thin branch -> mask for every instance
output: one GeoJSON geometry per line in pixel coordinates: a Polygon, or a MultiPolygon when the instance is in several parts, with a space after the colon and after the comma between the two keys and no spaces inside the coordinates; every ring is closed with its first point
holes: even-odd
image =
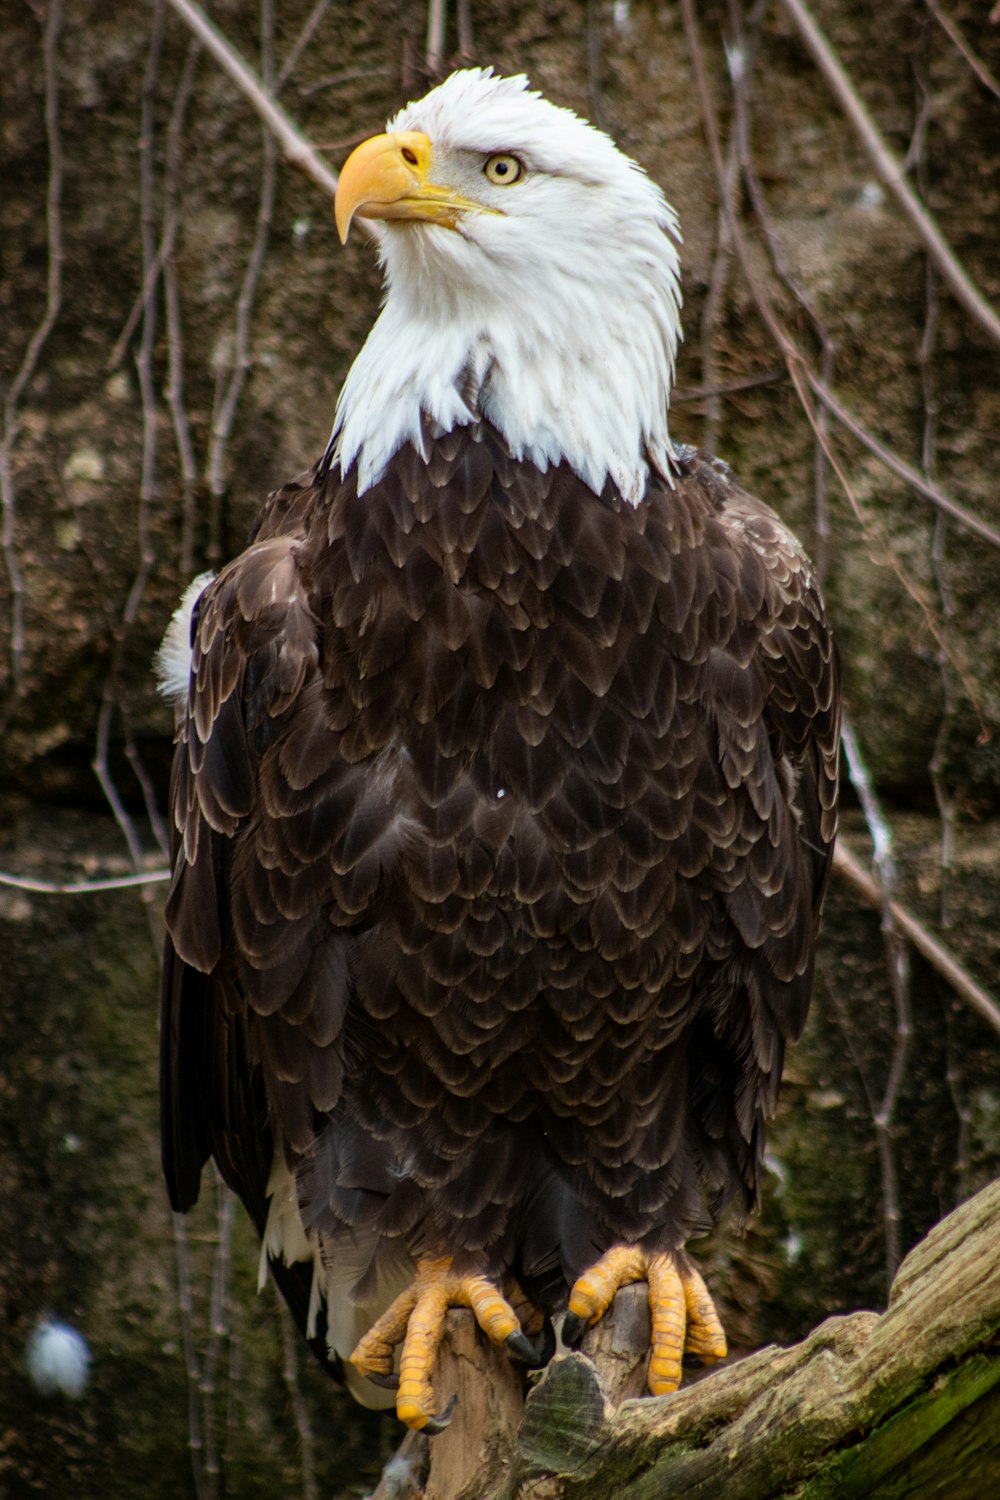
{"type": "MultiPolygon", "coordinates": [[[[830,528],[827,451],[830,443],[827,408],[821,405],[816,413],[817,434],[814,449],[813,485],[814,491],[814,538],[813,551],[817,580],[821,591],[825,588],[829,552],[830,528]]],[[[834,345],[825,339],[822,351],[822,370],[824,382],[828,383],[832,379],[835,359],[834,345]]]]}
{"type": "MultiPolygon", "coordinates": [[[[983,1021],[1000,1036],[1000,1007],[988,992],[966,970],[947,947],[931,934],[919,920],[903,906],[893,900],[890,905],[893,918],[899,931],[983,1021]]],[[[865,869],[840,837],[835,848],[833,868],[874,911],[883,910],[883,894],[877,882],[865,869]]]]}
{"type": "Polygon", "coordinates": [[[928,8],[967,62],[980,81],[992,93],[1000,99],[1000,83],[974,51],[954,21],[942,11],[936,0],[924,0],[928,8]]]}
{"type": "Polygon", "coordinates": [[[892,1136],[896,1109],[908,1058],[913,1029],[909,993],[908,954],[894,917],[896,876],[891,830],[883,814],[850,723],[845,714],[842,726],[842,741],[851,782],[858,796],[872,840],[882,919],[882,932],[896,1019],[892,1052],[882,1099],[873,1114],[882,1178],[887,1287],[891,1285],[902,1256],[898,1175],[892,1136]]]}
{"type": "Polygon", "coordinates": [[[278,74],[274,86],[274,96],[277,97],[294,71],[303,53],[315,34],[332,0],[317,0],[314,5],[278,74]]]}
{"type": "MultiPolygon", "coordinates": [[[[720,319],[734,253],[730,225],[736,220],[738,209],[739,153],[737,136],[735,132],[730,141],[719,185],[720,199],[717,216],[715,252],[708,289],[703,306],[700,328],[701,372],[704,385],[711,390],[718,385],[718,366],[716,357],[715,338],[720,319]]],[[[712,454],[716,451],[718,426],[721,414],[721,405],[717,396],[712,395],[707,398],[704,426],[703,447],[712,454]]],[[[731,71],[742,69],[742,59],[731,53],[729,61],[731,71]]]]}
{"type": "Polygon", "coordinates": [[[887,468],[940,510],[950,516],[966,529],[991,545],[1000,548],[1000,530],[967,509],[898,455],[883,444],[852,415],[807,363],[792,344],[789,351],[798,359],[802,374],[817,397],[837,419],[844,426],[887,468]]]}
{"type": "Polygon", "coordinates": [[[946,1012],[946,1082],[958,1122],[958,1126],[954,1172],[957,1186],[956,1201],[961,1202],[968,1196],[969,1142],[973,1113],[964,1091],[962,1074],[956,1057],[953,1033],[952,1016],[946,1012]]]}
{"type": "Polygon", "coordinates": [[[444,51],[447,16],[447,0],[428,0],[425,62],[427,71],[431,78],[437,78],[440,72],[444,51]]]}
{"type": "MultiPolygon", "coordinates": [[[[206,470],[210,499],[208,562],[217,569],[221,559],[220,501],[225,489],[225,466],[229,444],[242,391],[250,368],[251,320],[257,286],[267,253],[277,183],[277,154],[272,136],[263,128],[261,182],[254,240],[237,300],[233,348],[227,379],[218,378],[206,470]]],[[[273,19],[269,0],[263,0],[261,21],[263,70],[265,78],[269,80],[272,70],[273,19]]]]}
{"type": "Polygon", "coordinates": [[[605,114],[601,81],[602,53],[602,37],[601,18],[597,0],[587,0],[586,15],[586,48],[589,114],[594,124],[602,129],[606,128],[605,114]]]}
{"type": "Polygon", "coordinates": [[[113,373],[120,365],[140,319],[144,314],[146,306],[153,295],[162,270],[172,253],[178,225],[176,219],[169,227],[169,235],[165,230],[156,254],[147,267],[142,286],[137,294],[121,331],[104,366],[105,373],[113,373]]]}
{"type": "MultiPolygon", "coordinates": [[[[393,76],[395,70],[390,67],[365,67],[343,69],[322,77],[309,84],[303,84],[299,90],[301,97],[306,98],[319,92],[343,86],[348,83],[362,79],[369,82],[376,78],[393,76]]],[[[412,86],[408,80],[404,80],[404,88],[408,89],[412,86]]],[[[314,149],[331,149],[327,147],[318,147],[314,149]]]]}
{"type": "Polygon", "coordinates": [[[879,132],[849,77],[803,0],[781,0],[805,44],[865,147],[880,178],[903,209],[938,269],[958,300],[994,343],[1000,344],[1000,315],[991,307],[967,273],[931,216],[905,179],[902,166],[879,132]]]}
{"type": "MultiPolygon", "coordinates": [[[[949,898],[957,825],[957,800],[948,790],[946,775],[947,757],[955,722],[958,693],[947,650],[937,652],[942,693],[943,709],[928,769],[941,822],[939,862],[940,880],[939,921],[943,930],[949,927],[949,898]]],[[[931,480],[934,472],[939,409],[934,358],[939,318],[937,271],[928,257],[925,269],[925,324],[917,355],[924,414],[920,464],[925,478],[931,480]]],[[[937,588],[943,635],[947,639],[953,631],[956,614],[954,598],[947,577],[945,551],[948,520],[940,511],[935,519],[931,555],[932,570],[937,588]]],[[[925,147],[931,112],[931,91],[918,60],[914,61],[914,75],[920,98],[917,127],[914,131],[915,150],[911,147],[918,186],[923,196],[927,197],[928,173],[925,147]]]]}
{"type": "Polygon", "coordinates": [[[303,1500],[318,1500],[315,1466],[315,1440],[310,1421],[308,1408],[299,1383],[298,1366],[299,1340],[286,1304],[282,1298],[276,1296],[275,1303],[281,1333],[283,1357],[283,1374],[289,1401],[299,1438],[301,1459],[303,1500]]]}
{"type": "Polygon", "coordinates": [[[38,894],[65,896],[131,888],[165,882],[171,878],[171,872],[165,869],[137,872],[130,875],[62,882],[17,875],[7,872],[0,871],[0,885],[38,894]]]}
{"type": "MultiPolygon", "coordinates": [[[[151,542],[150,509],[154,491],[157,428],[153,365],[156,330],[156,303],[147,297],[142,309],[142,333],[136,364],[142,401],[142,452],[137,523],[138,563],[126,603],[114,630],[112,653],[103,687],[92,767],[125,840],[134,866],[140,871],[144,857],[139,834],[113,780],[109,758],[112,719],[118,705],[116,696],[129,632],[136,619],[155,559],[151,542]]],[[[140,234],[146,279],[157,254],[154,230],[155,171],[153,147],[156,85],[163,34],[162,4],[155,5],[149,49],[142,87],[139,161],[140,177],[140,234]]],[[[143,886],[148,919],[153,923],[151,895],[143,886]]]]}
{"type": "Polygon", "coordinates": [[[16,552],[16,493],[13,475],[13,454],[21,428],[18,406],[34,374],[41,351],[60,315],[62,296],[62,267],[64,255],[62,239],[62,147],[59,127],[58,50],[62,21],[62,0],[49,0],[43,40],[43,59],[45,100],[44,109],[49,167],[46,200],[46,216],[48,256],[45,310],[29,341],[21,363],[11,383],[4,402],[2,440],[0,444],[0,538],[11,595],[10,684],[9,710],[22,691],[25,642],[25,587],[16,552]]]}
{"type": "Polygon", "coordinates": [[[458,0],[458,11],[457,16],[459,53],[463,60],[468,60],[472,58],[474,45],[471,11],[471,0],[458,0]]]}
{"type": "MultiPolygon", "coordinates": [[[[195,487],[197,480],[197,465],[184,396],[184,348],[180,288],[173,256],[166,256],[163,270],[164,304],[167,339],[167,375],[164,394],[174,432],[182,487],[182,513],[179,567],[182,578],[188,579],[194,570],[195,487]]],[[[172,240],[180,219],[178,199],[183,126],[191,96],[201,46],[195,38],[191,37],[168,126],[163,177],[164,210],[161,246],[172,240]]]]}
{"type": "Polygon", "coordinates": [[[781,365],[756,375],[739,378],[710,387],[676,387],[671,391],[670,400],[671,406],[699,402],[714,397],[738,393],[785,380],[787,376],[787,367],[781,365]]]}
{"type": "Polygon", "coordinates": [[[192,0],[166,0],[189,27],[245,96],[281,145],[286,160],[306,173],[329,198],[335,195],[338,176],[322,162],[311,145],[228,41],[192,0]]]}
{"type": "Polygon", "coordinates": [[[201,1370],[194,1341],[191,1277],[185,1218],[182,1213],[173,1213],[171,1217],[173,1229],[177,1275],[178,1306],[188,1387],[189,1445],[191,1453],[193,1478],[197,1500],[208,1500],[204,1461],[204,1440],[198,1396],[201,1385],[201,1370]]]}
{"type": "Polygon", "coordinates": [[[213,1272],[209,1319],[209,1339],[201,1374],[205,1443],[205,1471],[212,1495],[218,1493],[220,1468],[216,1437],[216,1376],[222,1344],[228,1333],[228,1316],[232,1229],[234,1220],[236,1199],[216,1171],[218,1206],[218,1240],[213,1272]]]}

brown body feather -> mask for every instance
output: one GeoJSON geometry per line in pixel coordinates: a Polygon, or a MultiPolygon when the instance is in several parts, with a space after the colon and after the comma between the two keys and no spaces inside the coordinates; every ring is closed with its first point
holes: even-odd
{"type": "Polygon", "coordinates": [[[176,872],[168,909],[163,1098],[166,1173],[175,1207],[189,1207],[209,1153],[262,1227],[270,1156],[277,1142],[296,1174],[303,1223],[334,1246],[346,1236],[473,1253],[492,1270],[512,1269],[549,1305],[600,1251],[621,1240],[675,1248],[731,1198],[752,1209],[786,1042],[799,1034],[808,1008],[816,933],[834,831],[838,745],[836,657],[808,564],[790,532],[714,461],[683,451],[674,487],[653,476],[640,506],[589,491],[564,464],[545,473],[513,459],[486,424],[428,439],[426,458],[407,446],[368,492],[322,469],[271,497],[250,547],[208,589],[195,624],[192,690],[175,761],[176,872]]]}

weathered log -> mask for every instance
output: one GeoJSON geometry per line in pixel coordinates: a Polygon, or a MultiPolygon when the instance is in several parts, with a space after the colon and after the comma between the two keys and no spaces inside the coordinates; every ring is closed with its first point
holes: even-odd
{"type": "Polygon", "coordinates": [[[640,1350],[649,1328],[643,1288],[627,1289],[605,1329],[588,1335],[587,1351],[558,1355],[530,1390],[520,1423],[507,1360],[473,1333],[467,1313],[449,1316],[450,1363],[441,1363],[441,1379],[470,1418],[431,1443],[426,1500],[665,1500],[682,1495],[689,1500],[904,1500],[926,1500],[946,1493],[950,1500],[980,1500],[1000,1483],[1000,1183],[995,1183],[943,1220],[904,1260],[893,1285],[886,1313],[859,1312],[826,1320],[804,1342],[787,1349],[765,1348],[664,1399],[625,1399],[617,1411],[612,1397],[634,1390],[643,1373],[640,1350]]]}

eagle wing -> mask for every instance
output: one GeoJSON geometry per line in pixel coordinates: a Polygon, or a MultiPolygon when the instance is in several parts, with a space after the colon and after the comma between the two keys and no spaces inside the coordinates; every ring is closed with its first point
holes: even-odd
{"type": "MultiPolygon", "coordinates": [[[[301,858],[296,869],[272,867],[272,884],[252,835],[261,787],[259,766],[318,659],[316,632],[295,556],[296,531],[272,534],[291,496],[302,496],[294,483],[270,498],[271,529],[205,590],[193,614],[190,688],[180,724],[171,780],[173,880],[167,906],[161,997],[161,1134],[164,1172],[173,1209],[184,1212],[197,1201],[203,1164],[213,1156],[225,1182],[244,1202],[259,1232],[264,1235],[275,1144],[271,1125],[280,1104],[288,1139],[311,1135],[310,1102],[280,1059],[283,1026],[302,1024],[312,1055],[336,1053],[346,996],[343,938],[319,927],[326,886],[324,860],[301,858]],[[293,909],[281,908],[277,887],[298,873],[299,885],[293,909]],[[241,835],[249,835],[255,859],[238,858],[241,835]],[[269,1067],[260,1067],[265,1047],[269,1067]]],[[[324,1312],[312,1302],[312,1267],[271,1258],[270,1271],[319,1360],[335,1375],[327,1350],[324,1312]]],[[[334,1102],[338,1069],[335,1061],[314,1093],[317,1105],[334,1102]]],[[[291,837],[309,843],[310,835],[300,818],[291,837]]],[[[316,807],[304,819],[315,830],[316,807]]]]}

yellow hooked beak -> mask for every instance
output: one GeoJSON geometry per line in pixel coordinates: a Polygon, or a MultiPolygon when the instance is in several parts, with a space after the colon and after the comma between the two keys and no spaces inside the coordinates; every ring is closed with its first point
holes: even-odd
{"type": "Polygon", "coordinates": [[[455,230],[462,215],[469,212],[486,213],[498,212],[445,186],[428,181],[432,158],[432,147],[429,138],[419,131],[378,135],[363,143],[349,157],[341,172],[335,200],[336,223],[342,243],[346,243],[354,217],[373,219],[397,219],[435,223],[455,230]]]}

